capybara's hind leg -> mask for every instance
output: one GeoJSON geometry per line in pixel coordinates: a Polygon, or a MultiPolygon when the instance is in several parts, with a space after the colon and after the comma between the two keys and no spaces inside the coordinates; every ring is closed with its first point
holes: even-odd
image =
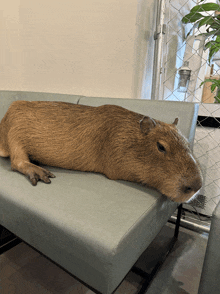
{"type": "Polygon", "coordinates": [[[5,139],[6,135],[5,133],[4,124],[3,126],[1,122],[0,124],[0,156],[3,157],[9,157],[9,153],[8,146],[6,142],[6,137],[5,139]]]}
{"type": "Polygon", "coordinates": [[[0,156],[3,157],[9,157],[9,153],[7,149],[6,149],[2,143],[1,141],[0,144],[0,156]]]}
{"type": "Polygon", "coordinates": [[[21,147],[16,146],[15,148],[10,149],[11,167],[12,171],[18,171],[23,174],[27,176],[30,180],[33,186],[37,185],[37,181],[41,180],[46,183],[50,183],[51,182],[49,178],[53,178],[55,177],[52,173],[41,167],[35,165],[30,162],[28,156],[23,148],[21,147]]]}
{"type": "Polygon", "coordinates": [[[3,157],[9,157],[10,153],[9,155],[9,152],[7,144],[5,144],[4,134],[1,132],[1,124],[0,126],[0,156],[3,157]]]}

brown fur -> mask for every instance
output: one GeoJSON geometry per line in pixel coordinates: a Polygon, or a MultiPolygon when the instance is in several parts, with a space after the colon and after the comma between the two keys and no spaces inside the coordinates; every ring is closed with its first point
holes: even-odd
{"type": "Polygon", "coordinates": [[[202,182],[201,172],[198,164],[191,152],[187,141],[176,128],[177,118],[173,124],[167,124],[114,105],[106,105],[94,107],[61,102],[35,102],[17,101],[12,103],[0,124],[0,156],[10,156],[12,169],[20,172],[28,176],[32,184],[36,186],[38,179],[50,184],[50,177],[55,177],[52,173],[30,162],[30,159],[44,164],[68,169],[103,173],[110,179],[115,180],[119,179],[143,183],[158,190],[174,201],[183,202],[189,199],[201,188],[202,182]]]}

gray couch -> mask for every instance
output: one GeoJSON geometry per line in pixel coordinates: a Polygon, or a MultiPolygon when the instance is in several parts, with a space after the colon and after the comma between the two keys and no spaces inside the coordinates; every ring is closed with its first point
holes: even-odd
{"type": "MultiPolygon", "coordinates": [[[[157,192],[134,183],[122,181],[112,181],[100,174],[72,171],[50,167],[48,169],[57,176],[49,186],[41,182],[35,187],[31,186],[27,178],[16,172],[11,171],[9,158],[0,158],[0,224],[53,261],[98,292],[105,294],[112,293],[129,271],[143,252],[156,236],[177,208],[177,204],[169,200],[157,192]]],[[[106,104],[115,104],[169,123],[173,122],[174,118],[178,116],[180,118],[179,127],[182,132],[189,140],[193,144],[198,108],[197,104],[189,103],[156,101],[129,99],[99,98],[56,94],[0,91],[0,120],[4,115],[12,101],[19,100],[44,100],[63,101],[95,106],[106,104]]]]}
{"type": "Polygon", "coordinates": [[[198,294],[219,294],[220,292],[220,202],[219,202],[214,211],[212,216],[210,232],[207,246],[206,251],[203,267],[200,283],[198,294]]]}

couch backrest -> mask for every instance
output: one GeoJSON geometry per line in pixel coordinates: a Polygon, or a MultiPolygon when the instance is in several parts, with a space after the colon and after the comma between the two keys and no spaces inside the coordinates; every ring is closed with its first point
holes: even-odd
{"type": "Polygon", "coordinates": [[[99,106],[105,104],[113,104],[121,106],[133,111],[137,112],[168,123],[173,123],[175,118],[177,117],[179,118],[178,127],[184,136],[189,140],[191,146],[192,148],[193,144],[197,119],[198,114],[199,104],[186,102],[177,102],[152,100],[138,99],[125,99],[109,98],[81,97],[79,100],[79,104],[95,106],[99,106]]]}
{"type": "Polygon", "coordinates": [[[34,92],[13,91],[12,91],[0,91],[0,120],[2,119],[8,108],[12,102],[17,100],[36,101],[63,101],[73,103],[78,103],[78,101],[81,96],[77,95],[59,94],[48,93],[34,92]]]}
{"type": "Polygon", "coordinates": [[[133,111],[137,112],[168,123],[172,123],[177,116],[179,119],[178,127],[181,131],[186,138],[187,136],[192,148],[194,139],[197,118],[199,105],[195,103],[183,102],[158,101],[139,99],[106,98],[96,97],[86,97],[78,95],[58,94],[34,92],[10,91],[0,91],[0,120],[2,119],[7,110],[9,106],[13,101],[19,100],[36,101],[34,100],[51,101],[63,101],[67,102],[83,104],[83,105],[98,106],[106,104],[113,104],[121,106],[133,111]]]}

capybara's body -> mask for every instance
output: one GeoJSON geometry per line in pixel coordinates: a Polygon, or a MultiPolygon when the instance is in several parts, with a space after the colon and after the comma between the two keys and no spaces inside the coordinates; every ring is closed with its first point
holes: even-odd
{"type": "Polygon", "coordinates": [[[96,172],[105,174],[110,179],[115,180],[119,179],[143,183],[158,190],[174,201],[183,202],[189,199],[201,188],[202,178],[199,166],[190,149],[187,141],[176,128],[177,120],[172,124],[167,124],[114,105],[106,105],[95,107],[59,102],[47,102],[37,101],[33,102],[17,101],[12,103],[0,124],[0,156],[10,156],[12,170],[16,170],[28,176],[34,186],[39,179],[49,184],[49,177],[55,177],[50,172],[30,162],[30,159],[46,165],[75,170],[96,172]]]}

